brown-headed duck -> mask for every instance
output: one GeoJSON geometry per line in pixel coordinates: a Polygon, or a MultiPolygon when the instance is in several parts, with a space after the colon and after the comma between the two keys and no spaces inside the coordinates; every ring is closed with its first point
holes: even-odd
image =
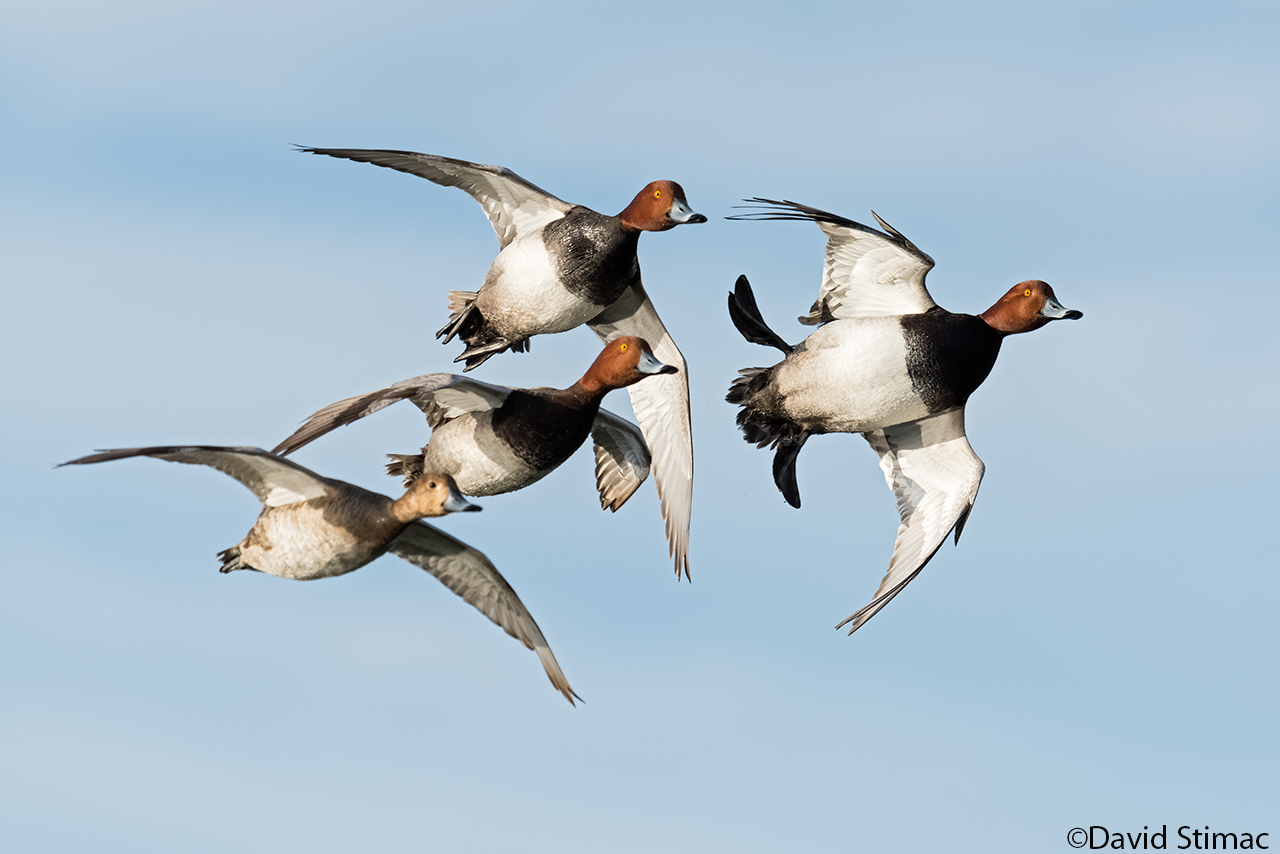
{"type": "Polygon", "coordinates": [[[420,476],[398,500],[337,480],[323,477],[291,461],[253,447],[171,446],[106,450],[61,464],[78,465],[143,456],[174,462],[210,466],[238,480],[258,496],[264,507],[256,523],[240,542],[218,554],[224,573],[245,568],[300,581],[346,574],[390,552],[429,572],[446,586],[538,655],[550,680],[571,704],[576,698],[533,617],[494,565],[480,552],[421,520],[451,512],[480,510],[463,498],[450,474],[431,473],[420,476]]]}
{"type": "Polygon", "coordinates": [[[1082,318],[1082,312],[1062,307],[1049,284],[1035,279],[1017,284],[981,315],[951,313],[936,305],[925,288],[925,278],[935,261],[872,212],[884,232],[824,211],[791,202],[751,198],[762,210],[732,219],[813,221],[827,234],[824,275],[818,299],[799,322],[820,327],[798,346],[785,343],[764,321],[744,275],[729,298],[731,320],[748,341],[781,349],[785,360],[769,368],[748,368],[733,382],[726,399],[742,407],[736,418],[748,443],[777,448],[773,464],[774,481],[792,507],[801,506],[795,472],[796,458],[810,434],[861,432],[876,452],[902,518],[889,568],[871,602],[836,625],[856,631],[905,587],[925,566],[953,529],[957,543],[976,496],[985,467],[967,442],[964,425],[965,402],[990,373],[1004,337],[1037,329],[1054,320],[1082,318]]]}

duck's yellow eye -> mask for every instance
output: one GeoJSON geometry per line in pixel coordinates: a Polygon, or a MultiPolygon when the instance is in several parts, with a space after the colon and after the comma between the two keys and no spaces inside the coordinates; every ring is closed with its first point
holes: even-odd
{"type": "Polygon", "coordinates": [[[660,199],[662,195],[662,191],[660,190],[655,190],[652,196],[656,199],[660,199]]]}
{"type": "Polygon", "coordinates": [[[626,351],[628,346],[625,342],[620,345],[620,352],[624,352],[626,351]]]}
{"type": "Polygon", "coordinates": [[[1025,291],[1024,289],[1024,297],[1029,297],[1032,295],[1032,291],[1030,289],[1026,289],[1025,291]]]}

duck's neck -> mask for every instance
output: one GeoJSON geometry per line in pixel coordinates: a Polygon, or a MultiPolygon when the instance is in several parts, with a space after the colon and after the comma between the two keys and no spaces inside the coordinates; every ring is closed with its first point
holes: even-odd
{"type": "Polygon", "coordinates": [[[1023,330],[1015,328],[1015,319],[1010,316],[1001,303],[998,303],[979,315],[978,315],[988,326],[999,334],[1002,338],[1023,330]]]}
{"type": "Polygon", "coordinates": [[[624,215],[625,211],[615,218],[618,224],[619,229],[623,234],[638,240],[638,236],[644,229],[627,220],[624,215]]]}
{"type": "Polygon", "coordinates": [[[599,405],[603,398],[613,387],[605,384],[599,380],[589,375],[585,375],[573,385],[563,391],[575,400],[585,405],[599,405]]]}
{"type": "Polygon", "coordinates": [[[406,492],[406,495],[392,501],[389,508],[391,517],[397,523],[401,525],[406,525],[423,516],[420,512],[416,512],[416,508],[406,492]]]}
{"type": "Polygon", "coordinates": [[[619,227],[625,234],[637,236],[643,230],[647,220],[651,215],[643,209],[639,196],[614,217],[619,227]]]}

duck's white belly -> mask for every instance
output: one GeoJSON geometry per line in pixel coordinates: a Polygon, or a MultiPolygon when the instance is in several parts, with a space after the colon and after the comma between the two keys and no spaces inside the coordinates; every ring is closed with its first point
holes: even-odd
{"type": "Polygon", "coordinates": [[[462,493],[473,496],[483,496],[515,491],[539,480],[547,472],[536,472],[494,435],[491,425],[493,411],[468,413],[446,422],[434,431],[424,453],[424,472],[441,471],[452,475],[462,493]]]}
{"type": "Polygon", "coordinates": [[[602,306],[564,288],[539,231],[514,241],[501,251],[492,265],[485,283],[479,292],[475,303],[491,329],[512,342],[538,334],[553,334],[575,328],[600,313],[602,306]]]}
{"type": "Polygon", "coordinates": [[[818,329],[774,371],[774,387],[780,396],[782,409],[789,418],[814,432],[862,432],[925,417],[929,411],[912,385],[907,368],[906,344],[899,317],[876,317],[833,321],[818,329]]]}
{"type": "Polygon", "coordinates": [[[308,580],[344,574],[359,568],[386,552],[386,546],[372,546],[358,539],[347,529],[330,523],[325,517],[324,510],[304,503],[267,508],[239,546],[241,564],[275,576],[297,580],[308,580]]]}

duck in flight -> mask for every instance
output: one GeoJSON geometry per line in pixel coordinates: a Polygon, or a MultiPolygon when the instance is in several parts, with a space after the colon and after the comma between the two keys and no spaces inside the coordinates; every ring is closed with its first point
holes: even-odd
{"type": "Polygon", "coordinates": [[[935,261],[876,215],[882,231],[800,203],[750,198],[758,209],[732,219],[811,221],[827,235],[823,280],[817,299],[801,323],[820,327],[799,345],[790,345],[765,324],[745,275],[740,277],[727,303],[732,321],[746,340],[779,349],[786,358],[769,368],[745,368],[730,387],[726,400],[741,407],[736,419],[747,442],[776,449],[773,464],[774,481],[788,503],[800,508],[795,462],[807,439],[816,433],[861,432],[879,456],[881,466],[902,517],[889,567],[873,599],[836,626],[850,625],[851,635],[899,593],[926,565],[953,529],[957,542],[974,502],[985,468],[968,443],[963,420],[967,399],[989,374],[1006,336],[1036,330],[1054,320],[1082,318],[1082,311],[1064,309],[1047,283],[1033,279],[1014,286],[981,315],[955,314],[936,305],[925,288],[925,278],[935,261]]]}
{"type": "Polygon", "coordinates": [[[173,462],[209,466],[238,480],[255,494],[264,506],[254,526],[240,542],[218,554],[222,572],[254,570],[294,580],[310,580],[349,573],[390,552],[425,570],[539,656],[550,681],[572,705],[577,695],[570,687],[537,624],[512,587],[483,554],[420,519],[481,508],[464,500],[450,474],[424,473],[398,500],[337,480],[324,477],[288,460],[253,447],[168,446],[106,450],[61,464],[82,465],[135,457],[150,457],[173,462]]]}
{"type": "Polygon", "coordinates": [[[616,512],[647,477],[652,459],[639,427],[599,406],[607,392],[674,372],[675,368],[657,361],[645,341],[631,336],[611,340],[579,380],[566,389],[541,388],[523,389],[490,384],[461,375],[438,373],[406,379],[376,391],[338,401],[316,412],[296,432],[271,451],[285,456],[340,426],[350,424],[400,400],[409,400],[422,410],[433,433],[419,454],[390,454],[389,474],[404,477],[406,487],[428,470],[450,473],[463,493],[474,496],[494,495],[522,489],[540,480],[564,462],[591,436],[594,443],[597,485],[602,507],[616,512]]]}

